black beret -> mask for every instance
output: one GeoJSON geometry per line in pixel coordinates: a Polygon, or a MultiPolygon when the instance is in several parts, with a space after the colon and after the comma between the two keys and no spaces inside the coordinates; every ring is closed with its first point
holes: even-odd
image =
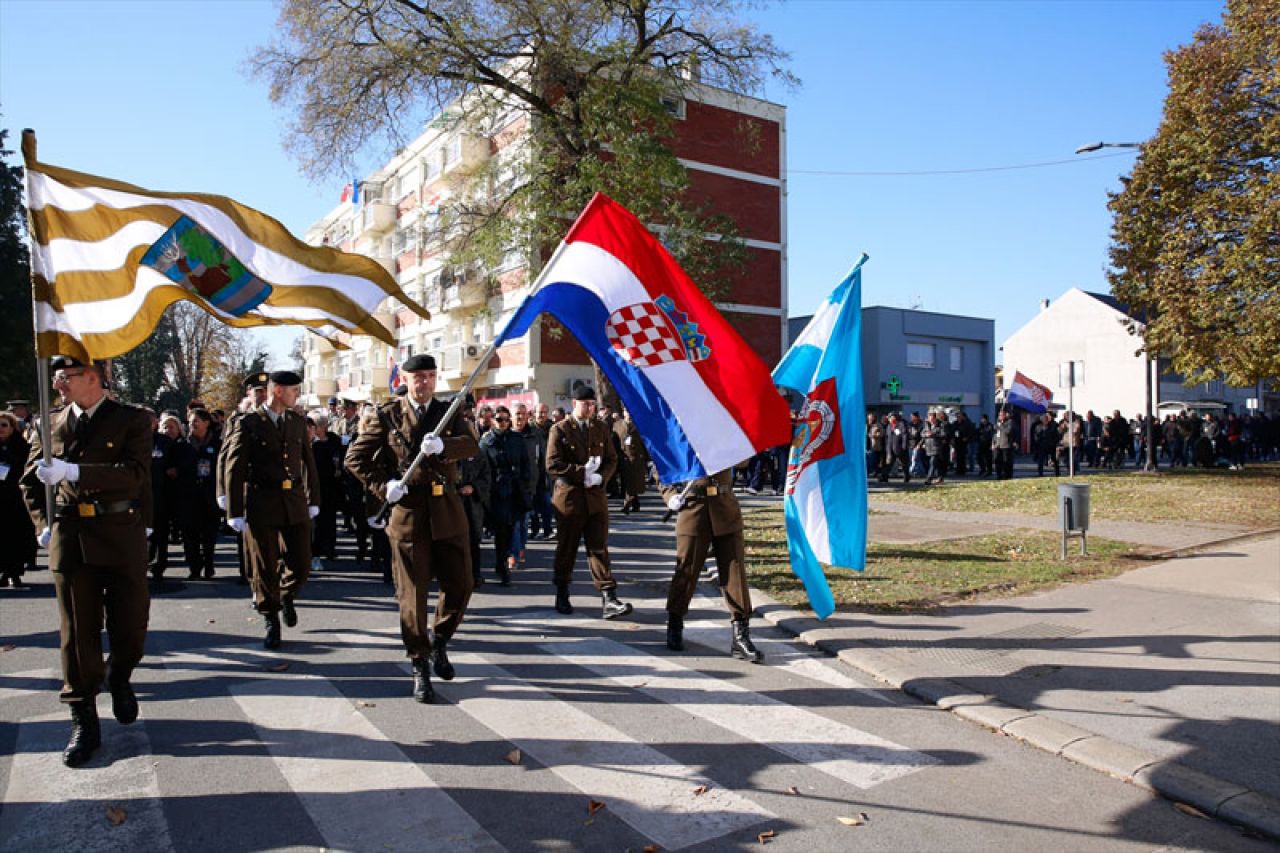
{"type": "Polygon", "coordinates": [[[50,363],[50,368],[54,370],[83,367],[86,367],[85,363],[73,357],[64,355],[58,355],[51,358],[50,363]]]}
{"type": "Polygon", "coordinates": [[[269,378],[271,383],[280,386],[296,386],[302,384],[302,377],[292,371],[285,370],[272,372],[269,378]]]}
{"type": "Polygon", "coordinates": [[[437,364],[433,356],[424,353],[420,353],[412,356],[403,363],[402,368],[403,372],[413,372],[435,370],[437,369],[437,364]]]}
{"type": "Polygon", "coordinates": [[[596,401],[596,395],[595,390],[590,386],[584,384],[575,389],[573,396],[574,400],[583,401],[596,401]]]}
{"type": "Polygon", "coordinates": [[[268,383],[270,377],[265,371],[248,375],[244,381],[244,387],[247,389],[261,387],[265,387],[268,383]]]}

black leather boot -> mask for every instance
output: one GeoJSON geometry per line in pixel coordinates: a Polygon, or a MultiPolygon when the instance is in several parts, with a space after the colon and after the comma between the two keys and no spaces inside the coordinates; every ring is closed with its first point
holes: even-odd
{"type": "Polygon", "coordinates": [[[298,620],[298,616],[293,602],[289,597],[282,599],[282,612],[284,624],[288,627],[292,628],[297,626],[298,620]]]}
{"type": "Polygon", "coordinates": [[[109,671],[105,682],[112,699],[112,712],[115,719],[123,725],[128,725],[137,720],[139,709],[137,698],[128,680],[115,679],[109,671]]]}
{"type": "Polygon", "coordinates": [[[631,613],[633,608],[630,603],[623,602],[618,599],[615,588],[602,591],[602,617],[606,619],[614,619],[631,613]]]}
{"type": "Polygon", "coordinates": [[[265,649],[278,649],[281,644],[281,628],[278,614],[274,613],[265,613],[264,617],[265,633],[263,643],[265,649]]]}
{"type": "Polygon", "coordinates": [[[753,663],[759,663],[763,661],[764,655],[753,645],[749,631],[749,623],[745,620],[732,622],[733,636],[730,652],[733,657],[753,663]]]}
{"type": "Polygon", "coordinates": [[[431,684],[430,675],[430,666],[428,658],[413,658],[412,662],[413,672],[413,690],[412,695],[415,701],[425,704],[433,702],[434,692],[431,684]]]}
{"type": "Polygon", "coordinates": [[[570,600],[569,589],[566,585],[562,587],[557,587],[555,602],[555,608],[558,613],[566,615],[572,614],[574,610],[570,600]]]}
{"type": "Polygon", "coordinates": [[[675,614],[669,614],[667,623],[666,634],[666,644],[669,649],[673,651],[684,651],[683,634],[683,617],[675,614]]]}
{"type": "Polygon", "coordinates": [[[430,658],[434,673],[443,680],[449,681],[455,677],[455,669],[449,660],[447,654],[447,639],[437,634],[433,636],[430,658]]]}
{"type": "Polygon", "coordinates": [[[86,763],[101,744],[101,730],[94,699],[72,703],[70,707],[73,726],[71,736],[62,756],[63,763],[69,767],[77,767],[86,763]]]}

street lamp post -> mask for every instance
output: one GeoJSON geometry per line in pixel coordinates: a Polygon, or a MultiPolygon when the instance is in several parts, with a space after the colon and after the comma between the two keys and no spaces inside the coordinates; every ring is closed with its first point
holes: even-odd
{"type": "MultiPolygon", "coordinates": [[[[1144,471],[1157,471],[1154,448],[1153,399],[1153,383],[1158,381],[1158,361],[1148,353],[1144,367],[1146,391],[1145,396],[1145,435],[1146,457],[1144,471]]],[[[1106,148],[1120,148],[1135,149],[1140,148],[1141,143],[1112,143],[1100,141],[1079,146],[1075,151],[1076,154],[1090,153],[1106,148]]]]}

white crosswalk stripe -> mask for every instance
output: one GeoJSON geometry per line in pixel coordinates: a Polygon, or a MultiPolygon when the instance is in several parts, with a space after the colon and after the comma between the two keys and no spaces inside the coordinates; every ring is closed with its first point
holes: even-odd
{"type": "Polygon", "coordinates": [[[639,653],[627,646],[607,639],[598,638],[547,643],[542,648],[619,684],[627,686],[759,744],[768,747],[827,774],[864,789],[938,763],[936,759],[813,713],[686,667],[669,658],[639,653]]]}
{"type": "Polygon", "coordinates": [[[296,676],[282,679],[246,681],[233,685],[230,691],[248,719],[254,723],[280,771],[331,848],[341,850],[419,850],[427,841],[448,850],[500,850],[505,849],[376,727],[326,679],[296,676]]]}
{"type": "Polygon", "coordinates": [[[461,653],[451,656],[465,676],[437,686],[438,691],[474,719],[512,743],[579,791],[607,804],[610,812],[665,849],[675,850],[706,842],[773,817],[772,813],[739,794],[723,788],[666,755],[515,676],[477,654],[461,653]],[[699,797],[692,792],[702,784],[708,787],[699,797]]]}
{"type": "Polygon", "coordinates": [[[104,744],[88,765],[74,769],[65,767],[60,760],[69,732],[69,715],[61,713],[29,718],[21,722],[0,818],[0,852],[27,853],[34,850],[119,851],[167,851],[173,849],[158,790],[149,740],[142,724],[121,727],[108,716],[102,723],[104,744]],[[113,825],[107,814],[108,808],[121,808],[119,825],[113,825]]]}

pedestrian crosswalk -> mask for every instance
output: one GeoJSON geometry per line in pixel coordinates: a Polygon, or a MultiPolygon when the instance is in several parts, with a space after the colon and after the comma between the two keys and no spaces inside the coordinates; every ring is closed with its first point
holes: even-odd
{"type": "MultiPolygon", "coordinates": [[[[500,621],[479,619],[471,630],[475,643],[458,643],[452,656],[460,674],[453,682],[436,682],[438,706],[424,708],[409,701],[407,670],[394,629],[359,631],[363,644],[374,650],[382,676],[394,678],[396,714],[430,719],[448,712],[464,721],[473,741],[506,744],[515,752],[490,750],[481,764],[507,763],[510,773],[538,774],[534,783],[579,801],[607,807],[608,817],[661,849],[678,850],[746,834],[781,817],[775,803],[753,788],[752,781],[687,762],[688,741],[705,740],[746,752],[763,749],[779,762],[828,776],[853,792],[893,781],[935,765],[937,759],[804,708],[797,707],[647,648],[597,636],[600,620],[577,618],[557,621],[554,636],[539,632],[541,620],[514,617],[500,621]],[[552,680],[529,675],[533,664],[560,674],[552,680]],[[503,635],[524,638],[511,648],[492,641],[503,635]],[[611,701],[580,701],[589,688],[611,701]]],[[[248,779],[269,770],[311,821],[306,834],[337,850],[421,850],[423,838],[449,850],[501,850],[521,846],[498,840],[465,806],[454,777],[442,784],[435,768],[410,758],[416,745],[388,736],[365,703],[344,692],[342,683],[298,666],[288,670],[289,654],[264,651],[255,642],[159,654],[164,676],[179,682],[215,680],[219,714],[251,727],[261,748],[236,758],[245,778],[228,785],[243,793],[248,779]]],[[[152,754],[151,727],[170,733],[161,703],[145,704],[141,723],[123,728],[111,720],[103,697],[104,747],[87,768],[71,771],[59,763],[67,732],[66,715],[48,714],[20,720],[0,821],[0,849],[184,849],[190,826],[170,827],[152,754]],[[122,808],[125,818],[106,833],[107,808],[122,808]]],[[[803,653],[788,653],[782,641],[763,636],[781,671],[809,681],[863,690],[840,673],[803,653]]],[[[57,682],[53,671],[0,676],[0,709],[57,682]]],[[[689,622],[690,637],[724,640],[723,623],[689,622]]],[[[350,647],[352,634],[337,633],[310,638],[328,648],[350,647]]],[[[476,778],[474,787],[495,786],[492,778],[476,778]]],[[[152,693],[164,694],[164,678],[154,683],[152,693]]]]}

